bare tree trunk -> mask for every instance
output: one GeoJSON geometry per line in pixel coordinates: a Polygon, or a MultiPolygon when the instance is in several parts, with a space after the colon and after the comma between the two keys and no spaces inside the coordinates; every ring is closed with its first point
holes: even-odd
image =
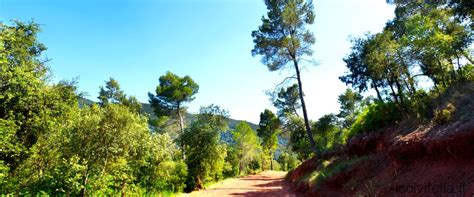
{"type": "Polygon", "coordinates": [[[393,85],[391,81],[389,81],[389,86],[392,92],[393,97],[395,100],[396,104],[400,107],[400,103],[398,99],[397,93],[395,91],[393,87],[393,85]]]}
{"type": "Polygon", "coordinates": [[[121,195],[121,197],[125,197],[126,195],[124,194],[126,194],[125,190],[126,184],[124,179],[122,182],[121,195]]]}
{"type": "MultiPolygon", "coordinates": [[[[398,54],[398,58],[399,57],[401,62],[404,69],[404,72],[407,77],[408,81],[407,89],[410,91],[412,97],[413,96],[416,94],[416,89],[414,84],[414,80],[410,73],[409,67],[405,62],[400,54],[398,54]]],[[[407,83],[406,81],[405,83],[407,83]]]]}
{"type": "Polygon", "coordinates": [[[379,90],[376,83],[374,82],[376,81],[372,81],[372,82],[377,94],[377,96],[380,102],[384,103],[383,98],[382,98],[379,90]]]}
{"type": "Polygon", "coordinates": [[[273,158],[272,151],[270,151],[270,162],[271,166],[270,167],[272,168],[270,168],[273,172],[273,158]]]}
{"type": "Polygon", "coordinates": [[[464,57],[472,64],[474,64],[474,60],[472,59],[468,53],[468,52],[465,51],[461,49],[461,51],[464,57]]]}
{"type": "Polygon", "coordinates": [[[300,72],[299,68],[298,63],[294,57],[293,60],[297,76],[298,85],[299,89],[299,96],[301,101],[301,105],[303,113],[304,121],[305,123],[306,133],[310,143],[312,151],[315,153],[317,153],[315,141],[314,142],[313,136],[309,122],[309,121],[306,109],[306,105],[304,100],[304,96],[301,79],[300,72]]]}
{"type": "Polygon", "coordinates": [[[88,178],[89,172],[88,174],[89,169],[87,167],[86,173],[83,180],[83,186],[84,186],[81,190],[81,195],[82,197],[86,197],[87,195],[87,191],[86,187],[87,189],[88,178]]]}
{"type": "Polygon", "coordinates": [[[242,158],[241,157],[239,164],[239,175],[241,175],[244,169],[244,165],[243,164],[242,158]]]}
{"type": "Polygon", "coordinates": [[[402,87],[398,80],[399,79],[395,79],[395,84],[397,87],[397,92],[400,99],[401,103],[403,106],[404,109],[406,106],[404,99],[404,96],[402,87]]]}
{"type": "MultiPolygon", "coordinates": [[[[178,104],[177,110],[179,111],[177,111],[179,118],[179,122],[181,134],[182,137],[184,133],[184,122],[183,118],[181,114],[180,105],[178,104]]],[[[183,160],[185,160],[185,145],[183,141],[181,142],[182,156],[183,160]]]]}

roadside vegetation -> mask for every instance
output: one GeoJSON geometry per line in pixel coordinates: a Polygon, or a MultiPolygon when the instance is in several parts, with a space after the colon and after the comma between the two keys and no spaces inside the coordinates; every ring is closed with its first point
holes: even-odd
{"type": "Polygon", "coordinates": [[[148,92],[150,114],[136,98],[123,92],[117,79],[109,78],[99,89],[98,102],[87,102],[86,95],[78,91],[76,80],[54,82],[44,54],[47,48],[36,38],[41,26],[34,22],[12,21],[8,23],[0,22],[0,194],[13,195],[33,195],[54,194],[75,196],[169,194],[203,189],[209,184],[226,178],[258,173],[265,170],[291,171],[287,177],[297,191],[325,192],[327,188],[358,190],[343,194],[380,194],[373,191],[388,189],[372,185],[360,186],[361,181],[384,182],[378,178],[356,179],[370,169],[377,169],[371,163],[394,166],[394,173],[404,165],[422,158],[448,157],[463,158],[472,156],[474,69],[472,46],[473,42],[473,6],[465,1],[451,1],[445,4],[409,3],[396,1],[395,17],[379,32],[352,39],[352,51],[343,59],[348,71],[339,79],[349,86],[338,98],[340,109],[337,114],[327,114],[314,121],[308,118],[302,85],[301,68],[312,64],[310,60],[315,37],[307,27],[313,24],[315,15],[311,1],[297,0],[265,0],[268,11],[262,18],[262,24],[251,34],[255,45],[251,55],[262,57],[262,63],[271,71],[289,69],[295,72],[269,94],[276,111],[264,110],[255,129],[243,120],[230,127],[229,112],[215,104],[201,107],[199,113],[189,116],[186,106],[198,95],[200,85],[189,76],[179,76],[171,72],[157,77],[156,89],[148,92]]]}
{"type": "MultiPolygon", "coordinates": [[[[473,128],[472,102],[474,79],[474,66],[472,50],[473,37],[472,12],[474,8],[463,1],[452,1],[446,4],[396,2],[395,18],[388,22],[381,32],[353,38],[351,52],[343,59],[348,70],[339,80],[350,86],[338,99],[341,107],[339,114],[323,116],[313,127],[318,151],[300,166],[288,174],[287,179],[292,183],[295,190],[316,195],[328,194],[339,195],[380,195],[392,193],[401,184],[417,180],[417,176],[403,179],[403,175],[416,175],[414,163],[432,162],[450,160],[460,168],[459,172],[454,170],[454,166],[447,167],[439,176],[460,176],[459,181],[467,180],[473,175],[463,169],[462,163],[470,158],[471,145],[473,128]],[[366,91],[373,91],[373,96],[361,96],[366,91]]],[[[418,182],[423,183],[442,182],[455,183],[452,179],[440,180],[432,175],[418,182]]],[[[424,168],[435,171],[440,169],[424,168]]]]}

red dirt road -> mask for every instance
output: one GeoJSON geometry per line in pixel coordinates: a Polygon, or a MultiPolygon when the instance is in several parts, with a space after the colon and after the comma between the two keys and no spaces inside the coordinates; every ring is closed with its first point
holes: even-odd
{"type": "Polygon", "coordinates": [[[292,197],[297,196],[289,190],[289,187],[284,180],[285,172],[266,171],[255,175],[251,175],[244,177],[232,179],[228,179],[216,184],[215,184],[204,190],[198,191],[193,192],[189,194],[185,194],[182,196],[190,196],[194,197],[201,196],[214,196],[218,197],[227,196],[250,196],[254,197],[267,196],[273,196],[292,197]]]}

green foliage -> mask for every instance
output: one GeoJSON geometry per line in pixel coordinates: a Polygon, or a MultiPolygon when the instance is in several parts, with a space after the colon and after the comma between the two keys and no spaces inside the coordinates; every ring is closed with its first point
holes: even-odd
{"type": "MultiPolygon", "coordinates": [[[[217,181],[223,177],[223,172],[227,176],[235,176],[238,169],[237,148],[227,146],[220,139],[222,131],[228,130],[228,113],[216,106],[202,107],[201,112],[186,133],[178,140],[178,144],[170,137],[170,128],[165,126],[170,117],[161,116],[149,126],[147,116],[140,114],[141,105],[135,97],[129,97],[121,90],[118,82],[111,78],[106,83],[105,87],[100,87],[99,98],[99,105],[77,101],[82,95],[78,94],[75,82],[62,81],[58,83],[50,83],[50,74],[44,60],[39,59],[46,48],[35,39],[40,26],[32,22],[28,23],[14,22],[11,26],[0,23],[0,176],[0,194],[25,195],[63,195],[70,196],[135,195],[180,192],[186,187],[193,189],[212,181],[217,181]],[[184,161],[179,158],[178,145],[186,145],[189,156],[184,161]],[[153,126],[157,128],[155,132],[149,132],[153,126]]],[[[167,75],[160,77],[160,82],[155,95],[149,96],[156,111],[177,112],[178,116],[184,109],[182,105],[193,100],[193,95],[197,93],[198,87],[188,76],[181,78],[168,72],[167,75]]],[[[251,141],[256,142],[255,132],[251,141]]],[[[242,130],[248,131],[248,126],[242,130]]]]}
{"type": "Polygon", "coordinates": [[[297,157],[297,154],[289,151],[283,151],[279,156],[277,160],[280,165],[280,170],[287,171],[289,171],[297,167],[301,162],[297,157]]]}
{"type": "Polygon", "coordinates": [[[312,153],[310,148],[310,144],[308,139],[306,136],[304,123],[303,119],[297,116],[290,116],[288,121],[285,124],[285,130],[290,132],[290,136],[289,143],[291,150],[292,151],[298,154],[298,159],[303,160],[308,159],[311,155],[312,153]]]}
{"type": "Polygon", "coordinates": [[[390,125],[394,123],[402,118],[402,114],[401,113],[394,103],[389,103],[385,104],[379,103],[375,103],[368,106],[358,117],[355,122],[347,133],[345,133],[343,138],[345,142],[346,141],[354,136],[358,134],[364,133],[375,132],[379,131],[379,129],[385,126],[390,125]]]}
{"type": "Polygon", "coordinates": [[[4,50],[0,50],[0,117],[1,127],[4,127],[5,137],[1,139],[5,141],[4,147],[1,147],[0,157],[11,170],[16,169],[21,162],[28,156],[27,149],[35,144],[39,136],[59,122],[63,120],[63,115],[66,113],[68,105],[75,102],[75,89],[63,83],[51,86],[47,86],[46,81],[49,71],[44,64],[45,60],[40,60],[39,58],[46,47],[37,41],[36,36],[40,29],[38,25],[34,23],[22,23],[15,20],[12,26],[7,26],[0,22],[0,44],[4,50]]]}
{"type": "MultiPolygon", "coordinates": [[[[287,64],[291,63],[295,70],[296,78],[298,82],[298,95],[300,99],[304,120],[306,133],[312,150],[316,149],[306,109],[300,72],[300,61],[304,58],[313,54],[312,46],[315,42],[315,38],[312,32],[308,30],[306,26],[314,23],[314,13],[312,1],[298,0],[290,0],[286,1],[276,0],[264,0],[268,11],[266,15],[262,17],[262,23],[257,30],[252,32],[253,41],[255,45],[252,51],[252,56],[261,55],[261,61],[270,71],[274,71],[287,68],[287,64]]],[[[289,104],[293,105],[289,110],[296,109],[297,103],[289,99],[294,95],[285,95],[290,97],[287,100],[285,97],[285,105],[289,104]]],[[[291,94],[297,90],[290,88],[291,94]]]]}
{"type": "Polygon", "coordinates": [[[362,100],[362,95],[360,95],[360,93],[352,91],[350,88],[347,88],[344,93],[338,96],[338,102],[340,105],[340,110],[338,115],[337,113],[337,117],[345,119],[343,121],[343,127],[346,128],[350,127],[354,122],[357,116],[360,112],[360,107],[362,100]]]}
{"type": "Polygon", "coordinates": [[[366,157],[354,157],[352,158],[346,158],[337,160],[331,159],[333,160],[324,161],[319,169],[319,170],[312,172],[312,173],[309,177],[309,181],[312,185],[316,185],[317,186],[324,182],[327,178],[332,176],[338,173],[343,172],[354,166],[358,163],[362,162],[368,158],[366,157]]]}
{"type": "Polygon", "coordinates": [[[277,93],[277,98],[273,101],[273,105],[278,109],[278,116],[281,118],[286,117],[288,114],[297,115],[297,110],[302,107],[299,101],[299,95],[298,84],[293,84],[293,85],[286,88],[282,88],[278,94],[277,93]]]}
{"type": "Polygon", "coordinates": [[[194,99],[194,95],[198,92],[199,88],[198,84],[193,81],[189,76],[180,77],[170,72],[168,72],[159,78],[159,85],[157,86],[155,91],[156,95],[149,93],[149,101],[153,108],[155,113],[157,116],[168,115],[175,111],[179,112],[185,103],[190,102],[194,99]]]}
{"type": "Polygon", "coordinates": [[[187,173],[187,165],[183,162],[165,161],[160,163],[157,167],[156,177],[154,178],[155,184],[155,188],[159,191],[164,191],[179,192],[184,190],[187,173]]]}
{"type": "Polygon", "coordinates": [[[262,24],[258,30],[252,32],[252,36],[254,40],[255,45],[252,51],[252,55],[263,55],[262,62],[267,66],[269,70],[274,71],[284,67],[287,63],[294,60],[297,61],[303,56],[312,54],[311,46],[315,41],[314,35],[304,27],[314,23],[314,15],[312,3],[301,0],[280,1],[270,0],[265,1],[268,11],[267,16],[262,17],[262,24]]]}
{"type": "Polygon", "coordinates": [[[262,146],[263,150],[268,157],[268,158],[264,157],[263,162],[264,162],[263,166],[263,170],[265,170],[269,162],[271,170],[273,170],[272,162],[275,152],[278,147],[278,136],[281,132],[281,124],[279,120],[274,113],[267,109],[260,114],[260,118],[259,127],[257,130],[257,135],[261,138],[262,142],[262,146]]]}
{"type": "Polygon", "coordinates": [[[342,141],[341,136],[342,130],[340,126],[338,124],[336,116],[333,114],[328,114],[323,116],[314,124],[313,129],[315,132],[315,141],[317,142],[319,154],[324,152],[329,151],[341,145],[342,141]]]}
{"type": "Polygon", "coordinates": [[[433,96],[430,95],[430,94],[423,90],[418,90],[413,96],[413,98],[411,99],[409,104],[410,108],[409,107],[411,113],[416,117],[421,119],[426,118],[431,118],[432,114],[432,108],[431,110],[433,96]]]}
{"type": "Polygon", "coordinates": [[[435,110],[433,121],[439,124],[443,124],[448,122],[451,121],[452,117],[452,113],[454,113],[456,109],[456,108],[452,103],[448,103],[445,109],[435,110]]]}
{"type": "Polygon", "coordinates": [[[354,38],[351,53],[344,60],[349,71],[346,75],[340,77],[341,81],[351,85],[360,92],[366,91],[369,87],[375,89],[380,103],[388,100],[396,104],[400,112],[419,117],[425,116],[426,112],[433,109],[426,109],[426,99],[417,88],[417,83],[421,75],[432,80],[434,89],[439,92],[457,82],[471,80],[472,60],[472,28],[467,25],[471,22],[456,19],[455,14],[450,7],[458,8],[459,2],[442,6],[418,2],[398,3],[395,11],[396,17],[386,25],[382,32],[372,35],[368,35],[364,38],[354,38]]]}
{"type": "Polygon", "coordinates": [[[220,141],[220,134],[227,129],[228,123],[228,112],[215,105],[213,105],[206,107],[202,107],[199,114],[194,122],[187,128],[185,133],[182,136],[182,141],[186,146],[186,151],[187,153],[185,161],[188,167],[188,177],[186,183],[186,191],[191,191],[197,189],[203,188],[206,183],[219,180],[223,177],[222,173],[224,169],[226,153],[226,145],[220,141]]]}
{"type": "Polygon", "coordinates": [[[239,167],[240,161],[240,160],[236,146],[227,146],[226,150],[227,150],[223,172],[223,176],[226,177],[234,177],[239,175],[240,165],[239,167]]]}
{"type": "Polygon", "coordinates": [[[261,148],[259,139],[256,134],[246,122],[240,122],[232,133],[235,144],[235,148],[239,159],[239,174],[245,173],[245,170],[250,163],[251,162],[260,156],[261,152],[261,148]]]}
{"type": "Polygon", "coordinates": [[[135,98],[137,97],[131,96],[127,97],[127,96],[120,88],[119,82],[112,78],[110,78],[108,82],[107,80],[105,88],[101,86],[100,89],[98,98],[99,100],[99,104],[102,106],[109,104],[120,104],[126,106],[132,111],[137,113],[141,111],[141,103],[135,98]]]}
{"type": "MultiPolygon", "coordinates": [[[[184,135],[184,116],[186,109],[183,105],[188,102],[190,102],[195,99],[193,96],[198,92],[199,88],[198,84],[193,81],[189,76],[180,77],[170,72],[168,72],[159,78],[159,85],[155,88],[156,95],[151,94],[153,93],[148,93],[150,103],[155,113],[159,120],[154,122],[159,124],[152,125],[158,130],[162,130],[165,122],[163,122],[163,116],[174,116],[174,119],[178,121],[181,133],[180,134],[181,136],[184,135]]],[[[185,143],[181,140],[181,148],[183,159],[185,158],[185,143]]]]}

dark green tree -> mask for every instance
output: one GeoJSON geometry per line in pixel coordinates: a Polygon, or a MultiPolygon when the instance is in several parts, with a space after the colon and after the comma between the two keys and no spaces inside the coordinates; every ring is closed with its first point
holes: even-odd
{"type": "Polygon", "coordinates": [[[250,162],[254,160],[258,157],[261,152],[261,148],[259,138],[255,132],[247,123],[242,121],[237,125],[235,130],[232,133],[235,144],[236,149],[239,160],[239,174],[245,173],[245,167],[250,164],[250,162]]]}
{"type": "Polygon", "coordinates": [[[306,133],[312,148],[315,152],[315,144],[311,130],[309,120],[307,113],[300,73],[301,69],[301,62],[304,57],[312,55],[312,51],[311,47],[315,41],[314,35],[305,27],[314,23],[314,16],[313,6],[311,1],[297,0],[265,0],[268,12],[266,17],[262,17],[262,25],[256,30],[252,32],[253,41],[255,45],[251,55],[262,55],[262,63],[266,65],[270,71],[274,71],[286,68],[289,64],[293,66],[295,70],[298,82],[299,96],[305,122],[306,133]]]}
{"type": "Polygon", "coordinates": [[[329,151],[334,148],[341,144],[342,140],[342,129],[339,127],[336,116],[333,114],[327,114],[323,116],[314,123],[313,130],[317,131],[316,140],[319,147],[318,146],[319,153],[323,153],[325,151],[329,151]]]}
{"type": "Polygon", "coordinates": [[[260,118],[259,127],[257,130],[257,135],[261,138],[262,142],[262,146],[264,150],[264,152],[268,153],[268,154],[270,161],[270,169],[273,170],[273,164],[274,156],[275,152],[278,147],[278,136],[281,132],[281,125],[280,121],[275,114],[271,111],[267,109],[265,111],[260,114],[260,118]]]}
{"type": "Polygon", "coordinates": [[[273,104],[278,110],[278,115],[280,118],[284,117],[289,114],[297,115],[298,116],[297,110],[301,108],[301,105],[299,99],[299,95],[298,84],[293,84],[293,85],[286,88],[282,88],[278,94],[277,93],[277,97],[274,101],[273,104]]]}
{"type": "Polygon", "coordinates": [[[182,136],[182,141],[186,146],[187,155],[185,161],[188,167],[187,191],[192,191],[196,189],[202,189],[205,183],[218,180],[222,178],[222,174],[225,162],[226,152],[226,146],[220,139],[221,133],[228,129],[228,112],[215,105],[209,105],[211,106],[201,108],[199,113],[196,118],[186,130],[187,130],[182,136]]]}
{"type": "MultiPolygon", "coordinates": [[[[37,34],[40,30],[39,25],[33,22],[24,23],[17,21],[13,21],[11,25],[0,23],[0,128],[2,137],[0,145],[0,167],[4,165],[8,166],[9,173],[15,174],[17,167],[26,159],[31,155],[29,149],[35,145],[40,137],[47,134],[54,128],[59,125],[65,124],[68,112],[77,104],[77,99],[76,88],[73,83],[63,81],[56,84],[49,84],[48,81],[50,75],[50,71],[46,65],[47,59],[42,59],[42,54],[47,48],[37,40],[37,34]]],[[[8,188],[1,185],[0,188],[8,188]]]]}
{"type": "Polygon", "coordinates": [[[357,115],[358,115],[359,105],[363,98],[361,94],[357,92],[353,91],[349,88],[347,88],[344,93],[338,96],[338,102],[340,105],[340,110],[338,115],[337,113],[337,117],[342,118],[344,119],[342,125],[344,128],[348,128],[352,125],[355,120],[357,115]]]}
{"type": "Polygon", "coordinates": [[[98,97],[100,106],[104,106],[108,104],[120,104],[126,106],[132,111],[137,113],[141,111],[141,103],[135,98],[137,97],[131,96],[127,97],[127,95],[120,88],[119,82],[112,78],[110,78],[106,83],[105,89],[103,86],[100,86],[99,96],[98,97]]]}
{"type": "MultiPolygon", "coordinates": [[[[184,124],[185,104],[195,99],[194,95],[198,92],[199,88],[198,84],[193,81],[189,76],[180,77],[170,72],[168,72],[159,78],[159,84],[155,91],[156,95],[149,93],[149,101],[154,110],[155,114],[159,117],[165,115],[177,115],[178,120],[180,128],[181,134],[182,136],[184,133],[184,124]]],[[[182,144],[182,150],[183,158],[185,158],[185,144],[182,144]]]]}
{"type": "Polygon", "coordinates": [[[290,136],[289,137],[289,144],[291,151],[297,153],[298,157],[301,160],[305,160],[310,158],[312,152],[310,146],[308,138],[306,137],[305,130],[304,120],[300,117],[292,115],[294,116],[288,116],[288,121],[284,124],[285,130],[289,131],[290,136]]]}

